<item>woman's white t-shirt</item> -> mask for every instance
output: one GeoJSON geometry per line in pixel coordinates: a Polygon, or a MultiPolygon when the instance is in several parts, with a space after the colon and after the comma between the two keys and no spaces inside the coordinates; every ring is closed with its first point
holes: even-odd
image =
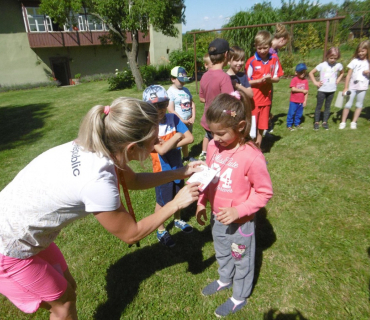
{"type": "Polygon", "coordinates": [[[51,149],[37,157],[20,172],[0,193],[0,253],[7,256],[23,259],[34,255],[48,247],[55,239],[63,227],[75,220],[84,217],[92,212],[109,211],[116,210],[120,205],[120,198],[114,165],[110,159],[103,157],[99,157],[96,153],[84,152],[73,141],[51,149]]]}
{"type": "Polygon", "coordinates": [[[356,58],[356,59],[351,60],[347,67],[353,70],[352,75],[350,79],[349,88],[351,90],[367,90],[369,85],[369,78],[363,75],[363,71],[369,70],[369,61],[366,59],[360,60],[356,58]]]}

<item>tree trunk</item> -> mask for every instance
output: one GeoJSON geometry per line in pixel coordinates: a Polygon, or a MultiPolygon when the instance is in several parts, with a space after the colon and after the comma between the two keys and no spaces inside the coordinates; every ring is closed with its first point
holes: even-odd
{"type": "Polygon", "coordinates": [[[137,89],[138,90],[143,90],[144,84],[144,82],[141,74],[139,68],[137,61],[138,51],[138,46],[139,48],[138,41],[138,32],[132,32],[132,47],[130,51],[127,47],[125,51],[128,58],[129,64],[134,78],[137,89]]]}

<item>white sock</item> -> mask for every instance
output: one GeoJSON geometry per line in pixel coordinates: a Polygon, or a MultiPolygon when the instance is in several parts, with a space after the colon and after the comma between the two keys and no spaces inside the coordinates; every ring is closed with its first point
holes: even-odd
{"type": "Polygon", "coordinates": [[[200,154],[205,155],[208,153],[206,151],[201,151],[203,152],[200,154]]]}
{"type": "Polygon", "coordinates": [[[244,302],[246,300],[237,300],[232,297],[230,298],[234,304],[235,305],[237,306],[238,305],[244,302]]]}
{"type": "Polygon", "coordinates": [[[217,280],[218,284],[222,287],[226,286],[230,284],[230,282],[228,283],[224,283],[219,280],[217,280]]]}

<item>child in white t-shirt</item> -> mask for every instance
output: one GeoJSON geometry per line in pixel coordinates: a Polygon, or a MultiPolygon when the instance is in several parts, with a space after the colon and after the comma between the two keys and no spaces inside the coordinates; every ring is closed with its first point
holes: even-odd
{"type": "Polygon", "coordinates": [[[337,62],[340,57],[340,53],[338,48],[332,47],[327,51],[326,56],[326,60],[318,65],[308,73],[314,85],[318,87],[317,99],[317,103],[315,111],[315,115],[314,130],[318,130],[322,105],[325,100],[325,105],[322,126],[327,131],[329,128],[327,121],[328,121],[330,114],[330,107],[338,84],[343,76],[344,71],[342,64],[337,62]],[[316,72],[320,72],[320,81],[316,81],[314,75],[316,72]]]}
{"type": "MultiPolygon", "coordinates": [[[[189,78],[187,76],[186,70],[180,66],[175,66],[171,71],[171,80],[173,84],[167,91],[169,98],[169,104],[167,109],[169,113],[173,113],[177,115],[182,122],[186,125],[190,132],[192,132],[194,120],[195,120],[195,104],[192,98],[190,91],[185,87],[184,88],[184,83],[189,82],[189,78]]],[[[194,161],[195,159],[189,157],[188,145],[184,145],[182,148],[183,162],[194,161]]]]}
{"type": "Polygon", "coordinates": [[[345,83],[345,87],[342,94],[345,95],[348,90],[352,91],[351,92],[348,102],[345,104],[342,115],[342,120],[339,126],[339,129],[344,129],[346,126],[346,120],[348,116],[349,112],[354,100],[355,96],[357,96],[356,103],[356,109],[354,113],[350,128],[353,129],[357,129],[357,121],[362,111],[363,103],[369,84],[370,68],[369,64],[370,54],[370,41],[366,40],[361,42],[356,49],[353,59],[347,66],[349,68],[345,83]]]}

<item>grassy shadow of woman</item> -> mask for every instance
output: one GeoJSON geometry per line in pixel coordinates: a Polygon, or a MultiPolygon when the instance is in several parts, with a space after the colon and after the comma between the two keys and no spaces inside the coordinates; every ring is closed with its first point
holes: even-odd
{"type": "MultiPolygon", "coordinates": [[[[262,265],[263,259],[263,251],[269,248],[273,245],[276,240],[276,235],[271,224],[267,218],[267,212],[266,208],[261,208],[256,214],[256,223],[255,221],[256,229],[255,233],[256,237],[256,247],[255,262],[254,287],[257,283],[262,265]]],[[[252,291],[253,293],[253,288],[252,291]]]]}
{"type": "Polygon", "coordinates": [[[173,240],[178,244],[170,250],[159,243],[137,250],[134,252],[126,255],[108,268],[106,279],[106,289],[108,298],[106,302],[98,306],[94,316],[95,320],[118,320],[125,309],[134,299],[139,289],[141,282],[151,277],[158,271],[181,263],[188,262],[188,271],[194,274],[199,274],[215,262],[215,257],[213,256],[203,261],[202,247],[208,242],[212,241],[212,236],[210,230],[210,225],[202,231],[194,229],[191,237],[180,232],[172,235],[173,240]]]}

